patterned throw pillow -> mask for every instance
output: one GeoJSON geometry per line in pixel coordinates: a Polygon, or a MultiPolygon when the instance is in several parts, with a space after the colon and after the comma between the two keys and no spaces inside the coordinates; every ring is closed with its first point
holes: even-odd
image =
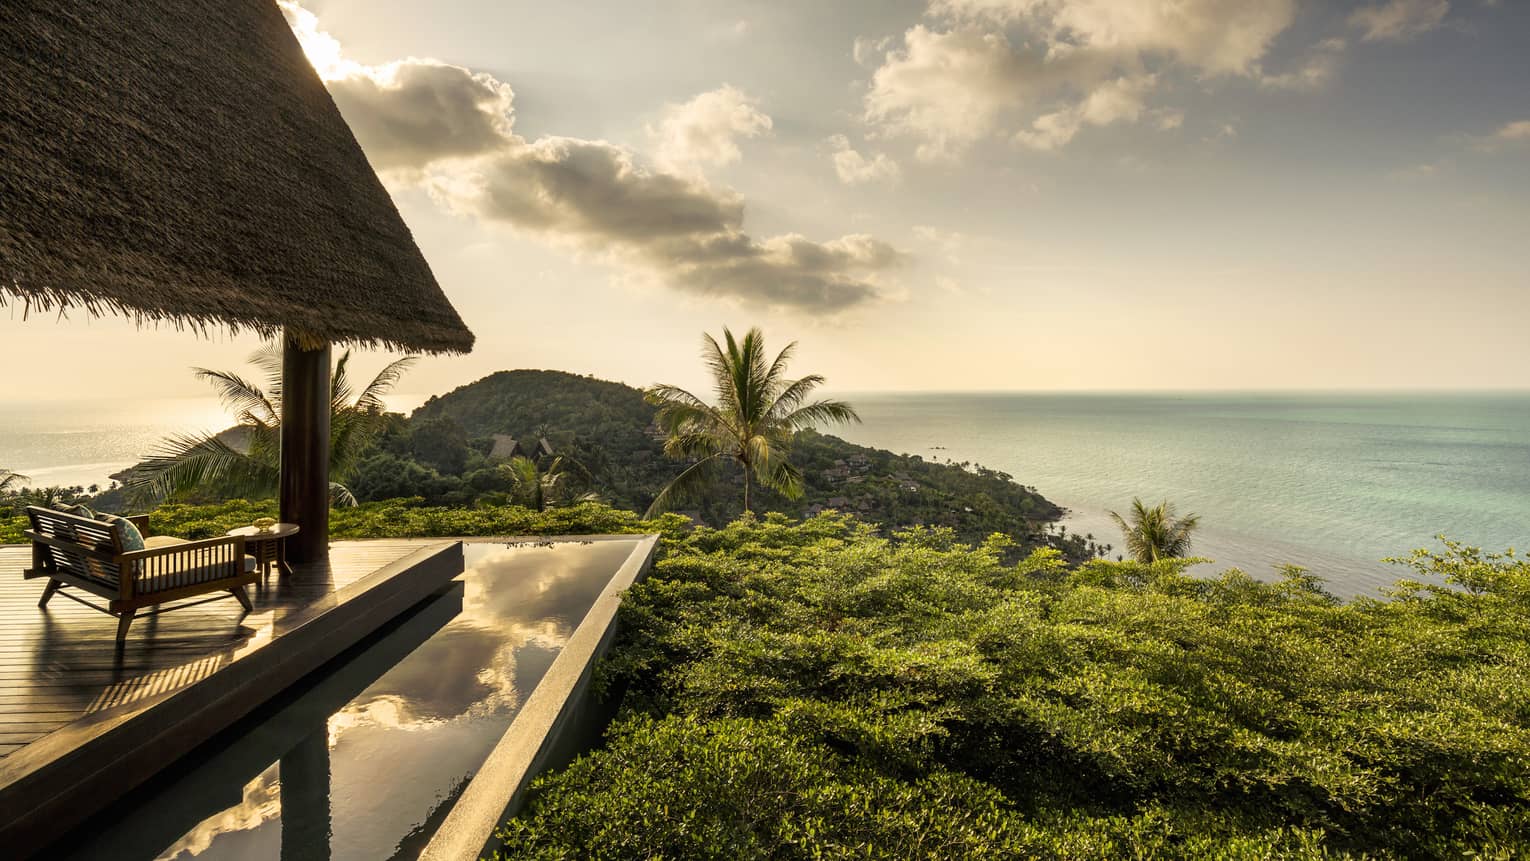
{"type": "Polygon", "coordinates": [[[97,519],[110,525],[116,534],[118,548],[123,553],[133,552],[145,549],[145,542],[142,533],[132,521],[126,518],[110,514],[99,514],[97,519]]]}

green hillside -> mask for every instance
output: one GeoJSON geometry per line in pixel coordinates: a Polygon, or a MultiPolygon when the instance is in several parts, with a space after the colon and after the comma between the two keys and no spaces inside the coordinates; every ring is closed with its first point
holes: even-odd
{"type": "MultiPolygon", "coordinates": [[[[501,371],[428,401],[381,442],[387,460],[371,465],[357,481],[358,496],[376,499],[412,494],[389,479],[423,466],[436,474],[414,476],[428,498],[433,488],[444,487],[441,502],[467,502],[475,490],[492,489],[494,435],[510,436],[528,445],[545,437],[557,453],[576,460],[587,472],[588,487],[616,506],[642,511],[684,465],[665,458],[654,412],[637,388],[553,370],[501,371]]],[[[759,493],[757,509],[799,516],[832,507],[889,527],[940,525],[952,527],[965,539],[979,540],[994,531],[1007,533],[1027,544],[1042,543],[1045,526],[1061,517],[1062,509],[1003,473],[978,467],[968,469],[855,445],[827,434],[809,432],[799,435],[792,458],[806,476],[806,493],[797,501],[767,492],[759,493]]],[[[705,523],[722,524],[741,514],[741,476],[723,475],[714,491],[681,507],[705,523]]],[[[1086,547],[1068,547],[1072,554],[1086,554],[1086,547]]]]}

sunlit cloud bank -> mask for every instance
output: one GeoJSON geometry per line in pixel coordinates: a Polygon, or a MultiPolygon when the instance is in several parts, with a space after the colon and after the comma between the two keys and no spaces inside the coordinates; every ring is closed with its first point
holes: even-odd
{"type": "MultiPolygon", "coordinates": [[[[857,60],[873,70],[863,102],[863,120],[881,135],[912,139],[922,160],[952,160],[980,141],[998,137],[1030,149],[1055,150],[1070,144],[1084,129],[1152,121],[1151,127],[1168,132],[1183,123],[1183,108],[1170,103],[1175,83],[1194,82],[1203,86],[1222,80],[1241,80],[1269,89],[1316,90],[1335,77],[1346,42],[1338,33],[1318,41],[1293,62],[1276,69],[1265,66],[1272,43],[1290,28],[1299,9],[1295,0],[931,0],[923,19],[898,36],[874,42],[864,38],[854,47],[857,60]]],[[[1355,22],[1367,35],[1415,25],[1392,24],[1385,20],[1355,22]]]]}
{"type": "Polygon", "coordinates": [[[347,60],[338,41],[320,29],[319,19],[293,2],[281,3],[288,20],[373,164],[390,182],[424,186],[445,209],[534,236],[621,267],[623,271],[689,294],[812,313],[836,313],[870,303],[887,294],[888,279],[905,261],[905,255],[887,242],[859,233],[820,242],[795,233],[759,238],[744,231],[745,205],[741,195],[707,182],[702,169],[736,162],[741,156],[737,141],[769,133],[771,121],[745,93],[728,86],[669,107],[650,132],[656,141],[659,167],[647,166],[630,150],[607,141],[551,136],[529,139],[516,132],[512,87],[492,76],[431,59],[409,58],[371,67],[347,60]]]}

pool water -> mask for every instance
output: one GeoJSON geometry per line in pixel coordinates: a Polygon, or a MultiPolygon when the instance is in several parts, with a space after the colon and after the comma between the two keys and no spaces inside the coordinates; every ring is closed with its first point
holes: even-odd
{"type": "Polygon", "coordinates": [[[403,859],[416,857],[602,591],[640,542],[626,539],[527,545],[481,542],[465,543],[466,570],[450,587],[412,609],[166,773],[78,833],[89,834],[88,842],[66,850],[67,857],[126,859],[403,859]]]}

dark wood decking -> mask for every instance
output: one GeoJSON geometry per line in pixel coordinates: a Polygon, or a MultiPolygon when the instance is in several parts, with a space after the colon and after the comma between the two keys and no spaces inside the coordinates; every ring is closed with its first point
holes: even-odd
{"type": "Polygon", "coordinates": [[[21,571],[30,561],[30,547],[0,547],[0,820],[0,843],[12,857],[24,857],[45,847],[263,703],[451,581],[464,567],[460,542],[433,540],[336,542],[329,565],[299,566],[291,577],[274,576],[251,593],[255,609],[246,615],[233,599],[214,601],[136,620],[120,652],[115,639],[115,619],[101,612],[55,597],[46,610],[36,607],[44,584],[21,579],[21,571]]]}
{"type": "Polygon", "coordinates": [[[136,620],[120,653],[114,641],[116,622],[112,617],[72,601],[55,598],[45,610],[36,606],[44,585],[42,580],[22,580],[21,571],[31,563],[29,546],[0,546],[0,757],[4,757],[66,725],[96,713],[176,690],[212,675],[244,653],[281,634],[285,617],[330,598],[338,590],[432,542],[414,541],[337,542],[328,567],[304,566],[289,578],[271,577],[267,585],[249,590],[256,610],[246,616],[232,597],[136,620]]]}

